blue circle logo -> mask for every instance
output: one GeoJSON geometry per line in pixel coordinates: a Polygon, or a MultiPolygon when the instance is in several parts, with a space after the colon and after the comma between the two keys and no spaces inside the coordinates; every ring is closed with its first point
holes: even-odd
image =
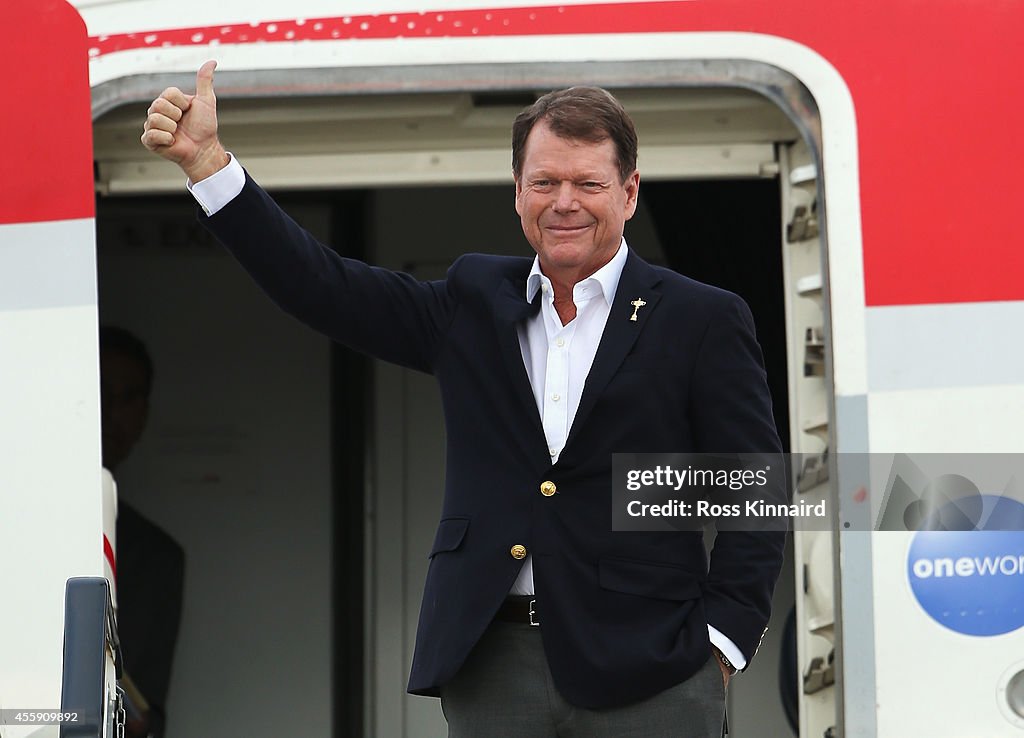
{"type": "Polygon", "coordinates": [[[960,510],[957,514],[974,521],[974,526],[950,527],[939,525],[916,533],[909,551],[907,573],[912,591],[922,608],[938,623],[958,633],[976,636],[996,636],[1024,627],[1024,504],[1009,498],[991,495],[979,495],[972,498],[969,510],[960,510]]]}

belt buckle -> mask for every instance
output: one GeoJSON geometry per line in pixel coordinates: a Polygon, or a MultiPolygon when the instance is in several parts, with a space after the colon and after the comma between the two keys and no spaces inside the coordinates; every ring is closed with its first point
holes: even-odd
{"type": "Polygon", "coordinates": [[[537,614],[534,608],[536,600],[532,598],[529,603],[529,625],[533,627],[538,627],[541,623],[534,621],[534,616],[537,614]]]}

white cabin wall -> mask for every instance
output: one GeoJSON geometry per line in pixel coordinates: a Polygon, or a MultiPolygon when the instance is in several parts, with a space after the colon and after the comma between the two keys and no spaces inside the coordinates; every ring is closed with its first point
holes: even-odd
{"type": "MultiPolygon", "coordinates": [[[[217,246],[196,246],[187,230],[196,228],[190,201],[173,212],[141,210],[100,220],[100,319],[135,331],[147,344],[156,367],[149,422],[140,443],[116,473],[121,495],[179,540],[186,553],[184,607],[168,702],[168,738],[217,735],[265,738],[294,734],[297,718],[308,735],[328,736],[331,728],[331,563],[329,420],[329,342],[280,312],[253,284],[232,258],[217,246]]],[[[317,233],[326,232],[327,211],[310,207],[290,210],[317,233]]],[[[126,210],[138,201],[122,200],[126,210]]]]}

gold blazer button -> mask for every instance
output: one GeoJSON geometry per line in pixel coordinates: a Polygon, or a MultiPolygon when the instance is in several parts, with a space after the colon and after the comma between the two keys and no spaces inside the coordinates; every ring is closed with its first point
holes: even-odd
{"type": "Polygon", "coordinates": [[[557,488],[554,482],[550,481],[544,481],[540,486],[540,490],[541,494],[547,497],[553,496],[557,492],[557,488]]]}
{"type": "Polygon", "coordinates": [[[517,544],[512,547],[510,551],[511,555],[514,559],[521,560],[525,558],[527,554],[526,548],[523,545],[517,544]]]}

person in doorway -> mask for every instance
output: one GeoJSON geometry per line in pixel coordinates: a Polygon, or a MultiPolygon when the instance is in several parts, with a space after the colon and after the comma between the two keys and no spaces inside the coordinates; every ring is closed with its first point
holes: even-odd
{"type": "MultiPolygon", "coordinates": [[[[512,169],[516,209],[535,257],[466,255],[454,262],[444,280],[428,282],[339,257],[290,220],[218,141],[213,61],[199,69],[195,95],[170,87],[150,105],[141,141],[148,149],[180,166],[202,211],[200,218],[279,306],[316,329],[369,355],[435,375],[441,388],[447,431],[447,470],[443,507],[430,558],[408,691],[441,697],[451,737],[717,737],[723,733],[725,688],[732,673],[753,659],[768,621],[773,587],[781,567],[784,533],[730,531],[718,534],[709,566],[700,533],[616,533],[611,528],[611,454],[618,451],[781,452],[750,310],[737,296],[643,262],[625,243],[623,229],[636,210],[640,179],[634,125],[618,101],[603,88],[579,87],[547,93],[519,115],[512,127],[512,169]]],[[[458,221],[457,202],[446,217],[458,221]]]]}
{"type": "MultiPolygon", "coordinates": [[[[185,561],[182,547],[164,530],[119,497],[116,530],[116,570],[118,631],[129,684],[128,695],[137,709],[129,716],[125,732],[133,738],[164,735],[166,719],[165,707],[181,616],[185,561]]],[[[128,457],[145,428],[153,379],[153,364],[144,343],[133,334],[119,327],[103,326],[100,330],[100,359],[102,419],[102,457],[104,466],[113,474],[128,457]]]]}

